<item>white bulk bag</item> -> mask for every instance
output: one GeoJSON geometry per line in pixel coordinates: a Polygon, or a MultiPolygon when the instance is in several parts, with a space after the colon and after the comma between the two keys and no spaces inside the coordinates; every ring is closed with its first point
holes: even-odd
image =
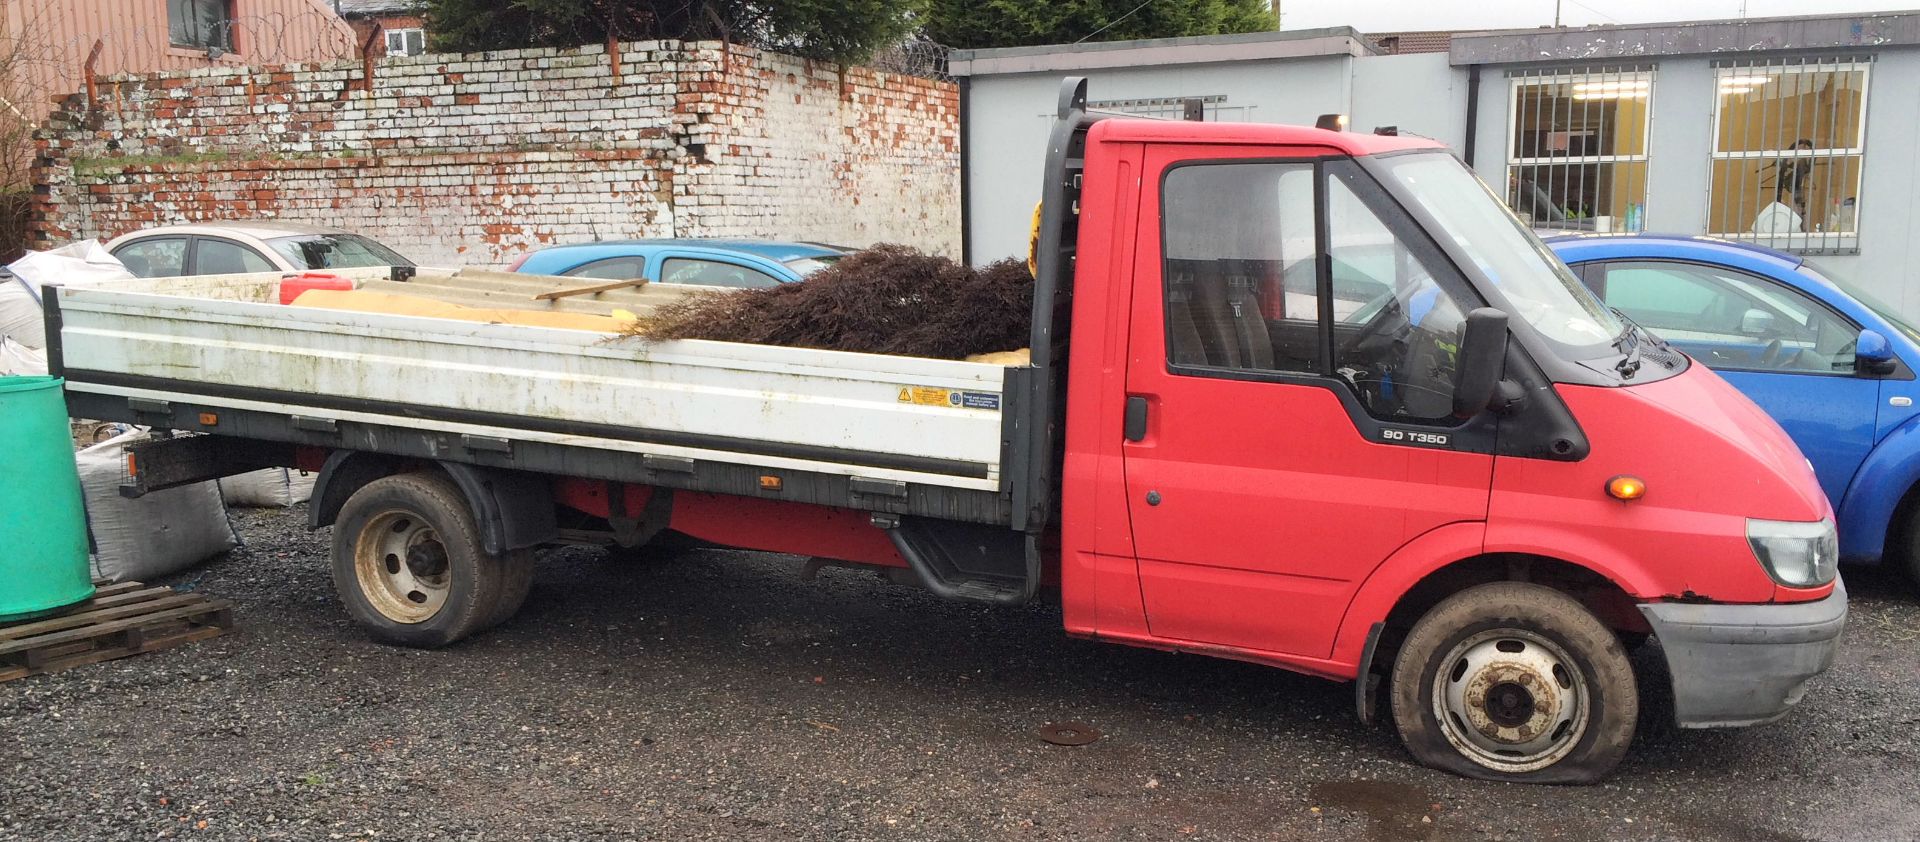
{"type": "Polygon", "coordinates": [[[42,305],[34,289],[24,280],[8,272],[0,271],[0,339],[8,340],[24,349],[35,350],[44,349],[46,343],[42,305]]]}
{"type": "Polygon", "coordinates": [[[232,549],[239,541],[232,530],[216,483],[211,481],[150,493],[138,499],[123,498],[118,491],[124,476],[124,445],[146,438],[147,432],[132,431],[78,452],[76,456],[87,509],[88,523],[94,546],[93,575],[113,581],[146,580],[174,573],[232,549]]]}
{"type": "Polygon", "coordinates": [[[0,376],[43,376],[49,374],[45,349],[32,349],[22,343],[0,335],[0,376]]]}
{"type": "Polygon", "coordinates": [[[0,273],[0,335],[33,350],[45,349],[46,345],[40,290],[47,283],[75,284],[134,279],[133,275],[96,240],[83,240],[66,246],[41,252],[29,252],[6,267],[6,273],[0,273]]]}
{"type": "Polygon", "coordinates": [[[223,500],[228,506],[274,508],[285,508],[310,499],[316,476],[286,468],[268,468],[227,477],[218,481],[223,500]]]}

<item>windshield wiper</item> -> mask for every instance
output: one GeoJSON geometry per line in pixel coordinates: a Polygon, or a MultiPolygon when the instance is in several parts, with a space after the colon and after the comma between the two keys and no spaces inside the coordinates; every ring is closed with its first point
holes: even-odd
{"type": "Polygon", "coordinates": [[[1621,351],[1623,355],[1614,367],[1623,380],[1632,378],[1638,371],[1641,366],[1641,347],[1646,338],[1645,331],[1617,308],[1609,308],[1623,322],[1623,328],[1612,344],[1615,349],[1621,351]]]}

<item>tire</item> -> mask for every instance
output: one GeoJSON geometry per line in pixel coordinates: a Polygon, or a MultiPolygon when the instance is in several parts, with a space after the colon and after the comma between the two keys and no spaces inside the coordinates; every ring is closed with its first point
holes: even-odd
{"type": "Polygon", "coordinates": [[[1479,779],[1529,783],[1592,784],[1606,777],[1626,755],[1638,721],[1639,699],[1636,678],[1621,641],[1578,601],[1554,589],[1529,583],[1497,582],[1472,587],[1440,602],[1413,626],[1395,658],[1390,691],[1394,721],[1405,746],[1422,764],[1479,779]]]}
{"type": "Polygon", "coordinates": [[[531,567],[487,554],[464,497],[451,482],[434,474],[414,473],[380,478],[360,488],[344,503],[333,530],[332,569],[335,588],[351,616],[375,639],[408,647],[437,649],[488,627],[505,604],[512,595],[514,575],[531,567]]]}
{"type": "Polygon", "coordinates": [[[1902,511],[1897,520],[1897,541],[1890,541],[1885,554],[1892,557],[1886,560],[1898,562],[1898,568],[1913,588],[1920,591],[1920,503],[1910,502],[1902,507],[1902,511]]]}
{"type": "Polygon", "coordinates": [[[488,629],[501,625],[514,616],[523,605],[529,593],[536,566],[534,550],[530,548],[512,551],[502,560],[506,573],[502,589],[497,595],[494,609],[482,627],[488,629]]]}

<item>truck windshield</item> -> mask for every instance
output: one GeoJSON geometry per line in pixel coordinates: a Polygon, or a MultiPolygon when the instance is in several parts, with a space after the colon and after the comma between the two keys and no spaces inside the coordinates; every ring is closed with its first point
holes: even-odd
{"type": "Polygon", "coordinates": [[[1585,360],[1616,354],[1613,343],[1625,328],[1474,174],[1449,153],[1435,152],[1385,156],[1374,160],[1385,176],[1402,186],[1401,198],[1418,204],[1466,254],[1512,308],[1514,316],[1527,322],[1566,360],[1585,360]]]}

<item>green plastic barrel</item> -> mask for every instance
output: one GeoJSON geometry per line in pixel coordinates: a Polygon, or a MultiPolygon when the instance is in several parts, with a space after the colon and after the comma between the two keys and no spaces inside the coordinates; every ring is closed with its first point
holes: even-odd
{"type": "Polygon", "coordinates": [[[93,593],[89,566],[85,511],[60,377],[0,377],[0,622],[42,614],[88,599],[93,593]]]}

